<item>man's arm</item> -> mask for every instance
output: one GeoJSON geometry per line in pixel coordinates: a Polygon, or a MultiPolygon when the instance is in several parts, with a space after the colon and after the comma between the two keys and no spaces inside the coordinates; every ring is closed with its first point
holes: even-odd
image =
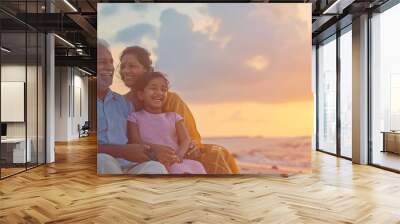
{"type": "Polygon", "coordinates": [[[99,144],[98,147],[98,153],[105,153],[110,155],[114,157],[115,158],[121,158],[134,162],[142,163],[141,162],[149,161],[150,159],[146,153],[147,149],[148,151],[149,146],[138,144],[125,144],[121,145],[113,144],[99,144]]]}
{"type": "Polygon", "coordinates": [[[128,143],[130,144],[134,143],[139,144],[143,143],[141,138],[140,136],[139,129],[136,123],[134,122],[128,121],[128,125],[127,129],[128,135],[128,143]]]}

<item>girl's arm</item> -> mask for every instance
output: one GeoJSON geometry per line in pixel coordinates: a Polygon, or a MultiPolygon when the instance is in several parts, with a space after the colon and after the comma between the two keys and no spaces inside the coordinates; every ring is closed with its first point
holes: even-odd
{"type": "Polygon", "coordinates": [[[185,125],[184,120],[179,120],[181,121],[176,122],[176,126],[178,141],[180,149],[178,155],[182,160],[183,158],[190,146],[191,142],[191,140],[187,129],[185,125]]]}
{"type": "Polygon", "coordinates": [[[139,129],[136,123],[129,121],[128,122],[128,143],[130,144],[134,143],[147,146],[145,152],[149,159],[153,160],[158,161],[167,166],[168,166],[176,162],[180,162],[177,160],[176,156],[173,150],[161,145],[153,144],[146,142],[142,141],[142,140],[139,133],[139,129]]]}

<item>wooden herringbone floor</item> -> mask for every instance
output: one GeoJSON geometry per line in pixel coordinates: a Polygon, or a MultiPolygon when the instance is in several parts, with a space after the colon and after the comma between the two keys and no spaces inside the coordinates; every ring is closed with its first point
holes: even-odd
{"type": "Polygon", "coordinates": [[[94,138],[87,138],[83,140],[65,145],[57,145],[57,163],[40,167],[7,179],[0,181],[0,223],[177,223],[348,223],[400,223],[400,175],[371,167],[354,165],[348,161],[320,153],[313,153],[313,173],[287,177],[267,176],[213,177],[209,178],[191,177],[180,178],[174,177],[97,177],[96,172],[96,144],[94,138]]]}

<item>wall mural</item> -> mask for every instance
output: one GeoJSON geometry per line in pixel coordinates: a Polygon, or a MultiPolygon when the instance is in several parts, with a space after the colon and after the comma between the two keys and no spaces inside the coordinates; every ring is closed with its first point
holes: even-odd
{"type": "Polygon", "coordinates": [[[98,174],[265,174],[274,173],[283,174],[311,172],[311,137],[313,133],[313,98],[311,84],[311,4],[224,3],[219,4],[113,3],[99,3],[98,8],[98,43],[97,47],[98,75],[97,111],[98,115],[98,174]]]}

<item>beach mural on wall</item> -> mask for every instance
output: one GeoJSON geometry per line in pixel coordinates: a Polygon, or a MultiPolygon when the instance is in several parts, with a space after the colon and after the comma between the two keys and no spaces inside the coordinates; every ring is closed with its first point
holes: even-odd
{"type": "Polygon", "coordinates": [[[140,3],[98,3],[98,64],[98,82],[98,142],[98,174],[177,174],[302,173],[311,171],[311,137],[313,133],[313,99],[311,83],[311,4],[223,3],[214,4],[200,3],[196,4],[140,3]]]}

